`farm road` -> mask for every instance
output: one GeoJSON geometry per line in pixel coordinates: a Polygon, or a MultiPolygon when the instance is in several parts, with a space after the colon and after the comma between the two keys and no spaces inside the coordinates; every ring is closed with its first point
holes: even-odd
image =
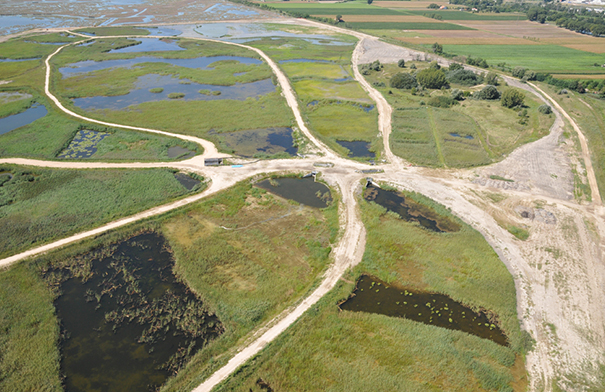
{"type": "MultiPolygon", "coordinates": [[[[556,213],[559,221],[573,219],[580,241],[561,245],[572,257],[558,262],[551,260],[555,267],[538,268],[532,261],[545,244],[547,235],[564,238],[567,226],[560,223],[553,227],[531,221],[532,237],[522,244],[500,226],[488,212],[489,208],[480,205],[486,201],[477,196],[481,187],[468,181],[472,176],[470,171],[438,171],[407,167],[404,161],[391,153],[389,145],[391,107],[381,94],[370,86],[357,70],[358,63],[376,60],[388,62],[381,54],[388,53],[394,61],[403,58],[414,60],[419,52],[385,44],[368,35],[310,21],[291,20],[286,23],[306,25],[355,36],[360,39],[352,59],[354,76],[375,102],[379,115],[379,126],[389,164],[380,166],[384,173],[371,175],[376,179],[387,181],[398,187],[421,193],[451,208],[453,212],[480,232],[494,248],[513,276],[517,292],[518,313],[524,327],[536,341],[536,349],[528,354],[527,363],[532,390],[552,390],[552,379],[572,373],[590,378],[595,374],[595,366],[602,362],[605,349],[604,317],[601,303],[605,278],[601,260],[601,238],[605,238],[605,227],[598,207],[574,205],[567,194],[553,192],[557,184],[540,185],[535,180],[531,189],[499,189],[502,193],[521,203],[530,203],[542,197],[549,201],[548,208],[556,213]],[[567,292],[560,294],[549,281],[557,269],[565,272],[567,292]],[[590,233],[582,219],[595,222],[596,236],[590,233]],[[556,334],[549,333],[549,323],[556,327],[556,334]]],[[[4,159],[0,162],[61,168],[119,168],[171,167],[187,171],[195,171],[211,181],[209,187],[202,193],[140,213],[0,261],[3,266],[130,223],[172,210],[204,198],[260,173],[314,170],[313,162],[333,162],[334,168],[321,168],[323,178],[332,185],[338,187],[343,195],[341,210],[342,237],[333,253],[334,261],[317,290],[299,305],[286,311],[258,331],[253,342],[239,351],[227,364],[198,387],[196,391],[209,391],[282,332],[332,288],[344,271],[360,261],[364,251],[365,231],[357,209],[355,191],[364,175],[359,171],[370,168],[366,165],[339,157],[325,146],[307,129],[302,118],[295,94],[287,78],[274,61],[258,49],[239,44],[228,43],[255,51],[268,63],[275,74],[300,129],[323,155],[305,159],[261,161],[240,168],[224,167],[203,167],[203,157],[220,156],[214,145],[202,139],[144,128],[108,123],[81,116],[66,109],[49,91],[50,66],[48,60],[62,49],[60,48],[46,59],[46,93],[61,110],[83,120],[116,127],[163,134],[197,142],[204,147],[204,154],[182,162],[160,163],[131,163],[115,164],[4,159]]],[[[552,140],[536,150],[536,166],[553,150],[557,139],[551,129],[552,140]]],[[[561,184],[569,183],[569,177],[562,176],[561,184]]],[[[535,146],[539,141],[526,146],[535,146]]]]}

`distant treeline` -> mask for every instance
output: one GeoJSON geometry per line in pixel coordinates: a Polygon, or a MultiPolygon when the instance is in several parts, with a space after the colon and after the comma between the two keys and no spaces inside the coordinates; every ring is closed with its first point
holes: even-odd
{"type": "Polygon", "coordinates": [[[450,0],[450,4],[461,5],[476,9],[482,12],[492,12],[496,13],[509,12],[525,12],[529,20],[541,23],[548,21],[554,22],[557,26],[585,34],[588,34],[600,37],[605,35],[605,13],[599,13],[586,8],[574,7],[570,7],[565,5],[552,3],[547,1],[538,5],[535,3],[529,3],[503,2],[503,0],[450,0]]]}

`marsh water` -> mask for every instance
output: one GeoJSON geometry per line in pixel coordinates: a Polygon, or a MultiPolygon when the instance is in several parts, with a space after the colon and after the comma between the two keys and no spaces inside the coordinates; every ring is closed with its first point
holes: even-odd
{"type": "Polygon", "coordinates": [[[270,78],[248,83],[239,83],[229,86],[202,84],[169,75],[148,74],[138,78],[134,89],[127,94],[115,96],[101,96],[78,98],[73,100],[75,106],[84,109],[123,109],[129,106],[147,102],[169,100],[169,94],[176,93],[186,94],[180,100],[190,101],[195,100],[219,100],[224,99],[241,100],[258,97],[275,91],[275,86],[270,78]],[[161,92],[150,92],[151,88],[163,88],[161,92]]]}
{"type": "Polygon", "coordinates": [[[0,135],[7,133],[13,130],[29,124],[45,116],[48,112],[45,106],[37,103],[27,109],[23,112],[2,118],[0,120],[0,135]]]}
{"type": "Polygon", "coordinates": [[[179,172],[180,173],[175,173],[175,177],[180,184],[188,190],[191,190],[196,186],[202,182],[198,180],[193,178],[187,174],[179,172]]]}
{"type": "Polygon", "coordinates": [[[140,52],[163,51],[182,51],[186,49],[179,46],[176,41],[167,39],[151,38],[137,38],[136,41],[141,42],[137,44],[117,49],[112,49],[107,53],[131,53],[140,52]]]}
{"type": "Polygon", "coordinates": [[[168,157],[171,158],[187,159],[191,158],[195,156],[195,152],[179,146],[173,146],[168,148],[167,153],[168,157]]]}
{"type": "Polygon", "coordinates": [[[454,137],[469,139],[470,140],[475,138],[471,135],[461,135],[457,133],[450,133],[448,134],[454,137]]]}
{"type": "Polygon", "coordinates": [[[445,232],[460,231],[460,226],[456,223],[445,217],[439,215],[430,208],[411,200],[407,200],[405,196],[398,192],[385,190],[373,185],[368,185],[364,192],[364,196],[365,200],[375,202],[390,211],[394,212],[400,216],[403,220],[417,222],[424,228],[440,233],[445,232]]]}
{"type": "Polygon", "coordinates": [[[353,157],[359,157],[366,158],[364,157],[375,158],[375,153],[370,151],[371,143],[363,141],[348,141],[336,140],[336,143],[349,150],[348,156],[353,157]]]}
{"type": "Polygon", "coordinates": [[[97,152],[97,144],[111,134],[89,130],[79,130],[76,134],[66,149],[61,152],[57,157],[67,159],[72,159],[89,158],[97,152]]]}
{"type": "Polygon", "coordinates": [[[393,317],[401,317],[426,324],[464,332],[487,339],[504,346],[508,345],[506,336],[499,327],[482,312],[478,313],[445,295],[420,291],[387,283],[368,275],[362,275],[357,282],[356,288],[348,299],[338,306],[343,310],[381,314],[393,317]]]}
{"type": "Polygon", "coordinates": [[[172,274],[173,260],[172,255],[163,237],[155,233],[143,233],[114,245],[104,247],[79,256],[69,267],[48,269],[44,274],[46,280],[60,291],[60,295],[54,303],[61,326],[61,370],[65,378],[65,390],[69,392],[98,390],[111,391],[143,391],[155,390],[170,376],[175,374],[195,352],[222,332],[223,328],[216,316],[208,312],[198,298],[172,274]]]}
{"type": "Polygon", "coordinates": [[[235,154],[247,158],[252,158],[260,154],[265,155],[273,155],[283,153],[293,156],[297,153],[298,149],[293,146],[293,141],[292,129],[288,127],[275,127],[273,128],[259,129],[220,133],[218,137],[225,149],[231,150],[235,154]]]}
{"type": "Polygon", "coordinates": [[[130,68],[138,64],[145,63],[165,63],[181,67],[201,69],[208,70],[213,69],[211,65],[219,61],[237,61],[243,64],[251,64],[258,65],[262,63],[260,59],[238,56],[217,56],[190,58],[175,59],[147,56],[142,56],[130,59],[119,59],[100,61],[87,60],[69,64],[69,66],[58,68],[63,77],[70,77],[80,74],[116,67],[123,67],[130,68]]]}
{"type": "Polygon", "coordinates": [[[256,185],[286,199],[290,199],[307,206],[318,208],[326,208],[331,200],[330,189],[324,184],[315,181],[313,177],[302,178],[290,177],[283,178],[278,178],[265,180],[258,183],[256,185]]]}

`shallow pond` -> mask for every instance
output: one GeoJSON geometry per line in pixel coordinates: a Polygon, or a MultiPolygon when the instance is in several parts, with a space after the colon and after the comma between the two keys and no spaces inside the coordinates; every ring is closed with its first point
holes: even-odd
{"type": "Polygon", "coordinates": [[[73,100],[75,106],[84,109],[112,109],[116,110],[123,109],[131,105],[136,105],[147,102],[168,100],[170,94],[175,93],[185,94],[180,100],[190,101],[195,100],[219,100],[224,99],[241,100],[258,97],[275,91],[275,86],[270,78],[254,82],[227,86],[200,84],[168,75],[149,74],[139,77],[134,89],[127,94],[116,96],[102,96],[79,98],[73,100]],[[155,88],[162,88],[162,92],[150,92],[155,88]]]}
{"type": "Polygon", "coordinates": [[[469,139],[470,140],[475,138],[471,135],[461,135],[457,133],[450,133],[448,134],[454,137],[469,139]]]}
{"type": "Polygon", "coordinates": [[[0,15],[0,35],[4,35],[11,34],[35,28],[65,27],[82,25],[86,19],[75,16],[65,16],[67,17],[55,16],[39,17],[20,15],[0,15]]]}
{"type": "Polygon", "coordinates": [[[376,153],[370,151],[371,143],[363,141],[346,141],[336,140],[336,143],[349,150],[348,156],[353,157],[360,157],[364,158],[367,157],[374,158],[376,153]]]}
{"type": "Polygon", "coordinates": [[[325,185],[319,182],[315,182],[313,176],[305,178],[288,177],[264,180],[256,184],[256,185],[286,199],[290,199],[307,206],[318,208],[326,208],[331,200],[331,196],[329,188],[325,185]]]}
{"type": "Polygon", "coordinates": [[[183,33],[180,30],[174,29],[164,26],[160,26],[158,27],[152,27],[146,28],[152,36],[177,36],[183,33]]]}
{"type": "Polygon", "coordinates": [[[460,226],[456,223],[445,217],[441,216],[428,207],[418,203],[398,192],[385,190],[370,184],[364,191],[364,196],[365,200],[375,202],[390,211],[394,212],[400,216],[403,220],[417,222],[425,228],[437,232],[454,232],[460,230],[460,226]]]}
{"type": "Polygon", "coordinates": [[[491,340],[496,343],[504,346],[508,345],[506,335],[483,312],[478,313],[445,295],[414,290],[408,288],[386,283],[374,277],[362,275],[357,282],[356,288],[348,299],[339,305],[342,310],[380,314],[393,317],[401,317],[426,324],[449,329],[462,331],[479,337],[491,340]]]}
{"type": "Polygon", "coordinates": [[[18,128],[29,124],[43,117],[48,113],[46,107],[43,105],[36,103],[27,109],[23,112],[2,118],[0,120],[0,135],[7,133],[13,130],[18,128]]]}
{"type": "Polygon", "coordinates": [[[66,149],[57,156],[59,158],[73,159],[88,158],[92,156],[97,150],[97,144],[111,134],[90,130],[79,130],[66,149]]]}
{"type": "Polygon", "coordinates": [[[203,346],[222,332],[223,328],[216,316],[208,313],[199,299],[182,283],[177,280],[171,271],[174,263],[171,252],[162,236],[154,233],[145,233],[116,244],[81,255],[71,268],[51,269],[44,272],[45,279],[62,294],[54,301],[61,328],[61,366],[66,391],[144,391],[155,390],[180,368],[203,346]]]}
{"type": "Polygon", "coordinates": [[[174,174],[175,178],[179,181],[179,183],[183,186],[188,190],[192,190],[195,186],[201,183],[202,182],[189,176],[188,174],[179,172],[174,174]]]}
{"type": "Polygon", "coordinates": [[[145,56],[129,59],[122,59],[99,61],[94,61],[90,60],[73,63],[59,69],[63,77],[69,77],[84,73],[92,72],[109,68],[120,67],[130,68],[138,64],[145,63],[165,63],[181,67],[209,70],[213,69],[210,65],[219,61],[233,60],[238,61],[243,64],[251,64],[258,65],[262,63],[260,59],[237,56],[222,56],[202,57],[186,59],[174,59],[145,56]]]}
{"type": "Polygon", "coordinates": [[[173,146],[168,148],[167,153],[168,157],[171,158],[189,159],[195,156],[195,152],[179,146],[173,146]]]}
{"type": "Polygon", "coordinates": [[[292,129],[285,127],[276,127],[274,128],[260,129],[229,132],[218,134],[218,136],[225,148],[232,150],[234,154],[247,158],[251,158],[260,153],[271,155],[282,153],[286,153],[292,156],[297,154],[297,148],[293,146],[293,142],[292,129]]]}
{"type": "Polygon", "coordinates": [[[138,38],[135,40],[141,43],[131,46],[125,47],[118,49],[112,49],[107,53],[130,53],[141,52],[164,51],[182,51],[186,49],[179,46],[177,42],[173,40],[162,39],[158,38],[138,38]]]}

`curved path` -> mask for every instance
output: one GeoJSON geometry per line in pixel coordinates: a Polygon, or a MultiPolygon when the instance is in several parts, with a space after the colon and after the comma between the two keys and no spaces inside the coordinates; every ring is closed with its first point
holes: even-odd
{"type": "MultiPolygon", "coordinates": [[[[378,40],[368,35],[310,21],[305,21],[298,24],[311,25],[355,36],[360,39],[353,54],[352,63],[355,78],[376,103],[379,114],[379,128],[383,139],[386,157],[392,164],[381,166],[386,173],[372,175],[394,185],[421,193],[451,208],[453,212],[482,233],[488,242],[492,245],[515,279],[518,304],[518,316],[523,318],[524,327],[531,331],[539,346],[545,344],[545,338],[536,334],[540,327],[541,318],[526,315],[533,301],[540,300],[532,291],[534,287],[532,281],[538,279],[525,257],[516,240],[496,223],[490,215],[466,200],[462,189],[472,187],[466,180],[451,180],[445,181],[435,178],[427,178],[426,173],[417,169],[401,170],[405,161],[391,153],[389,142],[392,109],[384,97],[369,85],[358,71],[358,67],[365,40],[378,40]]],[[[344,233],[332,254],[334,260],[319,287],[296,307],[285,311],[270,325],[263,327],[261,336],[240,351],[228,363],[195,389],[196,392],[209,391],[232,373],[287,328],[334,286],[346,269],[360,262],[365,246],[365,231],[357,209],[355,191],[364,175],[358,172],[369,166],[339,157],[315,137],[304,124],[295,94],[287,78],[274,61],[259,49],[240,44],[209,39],[193,38],[242,47],[256,52],[267,62],[275,74],[288,104],[292,109],[299,128],[325,157],[321,158],[336,163],[334,168],[322,170],[324,177],[331,184],[339,187],[343,196],[341,216],[344,222],[344,233]]],[[[262,161],[237,169],[228,167],[204,168],[203,156],[220,156],[214,144],[203,139],[145,128],[121,125],[88,118],[66,109],[50,91],[50,59],[62,50],[64,46],[57,50],[46,59],[45,92],[62,111],[83,120],[109,126],[161,134],[199,143],[205,148],[204,155],[180,162],[138,163],[55,162],[20,159],[4,159],[0,162],[61,168],[132,168],[171,167],[199,172],[212,181],[209,187],[202,193],[144,211],[140,213],[0,261],[0,267],[127,224],[172,210],[204,198],[256,174],[292,170],[298,171],[313,170],[313,163],[321,159],[285,160],[262,161]]],[[[553,359],[549,357],[547,351],[541,350],[536,354],[528,354],[528,365],[531,361],[536,367],[529,370],[532,377],[545,379],[545,389],[549,389],[550,381],[555,375],[553,371],[553,359]]],[[[87,39],[116,38],[112,37],[86,37],[87,39]]],[[[598,191],[593,191],[593,199],[597,199],[598,191]]],[[[565,117],[569,118],[563,109],[558,107],[565,117]]],[[[154,38],[149,36],[136,36],[135,38],[154,38]]],[[[596,185],[596,180],[592,179],[591,188],[596,185]]],[[[574,125],[580,136],[581,131],[574,125]]]]}

